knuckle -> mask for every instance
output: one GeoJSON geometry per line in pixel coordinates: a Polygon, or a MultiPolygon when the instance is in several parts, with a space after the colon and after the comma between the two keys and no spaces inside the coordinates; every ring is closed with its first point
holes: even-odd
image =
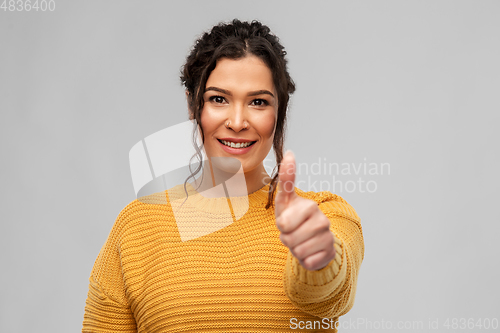
{"type": "Polygon", "coordinates": [[[323,242],[327,248],[333,248],[334,244],[334,240],[333,235],[331,232],[329,232],[325,234],[323,242]]]}
{"type": "Polygon", "coordinates": [[[328,221],[326,221],[322,218],[319,218],[315,224],[314,225],[314,231],[317,233],[323,233],[329,231],[330,227],[330,223],[328,219],[328,221]]]}
{"type": "Polygon", "coordinates": [[[290,230],[290,218],[287,213],[286,215],[285,213],[283,214],[282,214],[280,218],[281,222],[281,226],[280,224],[281,229],[279,229],[283,232],[288,233],[290,230]]]}
{"type": "Polygon", "coordinates": [[[290,247],[291,243],[291,236],[289,235],[281,234],[280,237],[281,240],[283,244],[284,244],[288,247],[290,247]]]}
{"type": "Polygon", "coordinates": [[[286,245],[286,240],[284,239],[284,235],[280,233],[279,237],[281,242],[286,245]]]}
{"type": "Polygon", "coordinates": [[[286,225],[285,216],[281,215],[283,216],[281,216],[276,220],[276,224],[277,226],[280,231],[284,231],[285,225],[286,225]]]}
{"type": "Polygon", "coordinates": [[[315,265],[313,261],[312,260],[308,260],[310,261],[304,262],[305,267],[304,265],[304,269],[305,268],[308,270],[315,270],[315,265]]]}
{"type": "Polygon", "coordinates": [[[322,216],[319,221],[319,225],[321,229],[325,229],[329,230],[331,223],[329,219],[327,217],[322,214],[322,216]]]}
{"type": "Polygon", "coordinates": [[[303,247],[299,246],[298,246],[294,248],[293,251],[295,255],[295,257],[301,260],[304,258],[304,252],[303,247]]]}
{"type": "Polygon", "coordinates": [[[310,212],[314,212],[318,207],[316,202],[311,200],[307,200],[306,209],[310,212]]]}

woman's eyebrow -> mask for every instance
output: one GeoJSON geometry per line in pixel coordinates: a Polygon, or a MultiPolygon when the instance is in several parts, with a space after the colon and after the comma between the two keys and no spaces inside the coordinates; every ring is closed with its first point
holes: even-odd
{"type": "MultiPolygon", "coordinates": [[[[264,94],[267,94],[273,97],[273,98],[275,97],[270,91],[266,90],[259,90],[251,92],[250,92],[246,95],[248,96],[252,96],[264,94]]],[[[211,91],[209,90],[216,91],[223,93],[227,95],[232,96],[232,93],[224,89],[216,87],[208,87],[204,90],[207,91],[211,91]]]]}

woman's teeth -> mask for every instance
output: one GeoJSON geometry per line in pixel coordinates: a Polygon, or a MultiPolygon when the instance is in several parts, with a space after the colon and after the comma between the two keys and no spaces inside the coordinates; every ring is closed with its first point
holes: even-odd
{"type": "Polygon", "coordinates": [[[249,146],[255,142],[237,143],[231,142],[223,140],[218,140],[221,142],[225,145],[234,148],[245,148],[249,146]]]}

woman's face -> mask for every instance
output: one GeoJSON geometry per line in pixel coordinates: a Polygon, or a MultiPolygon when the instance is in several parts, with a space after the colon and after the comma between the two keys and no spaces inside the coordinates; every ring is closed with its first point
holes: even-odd
{"type": "Polygon", "coordinates": [[[204,96],[204,105],[201,115],[201,123],[204,133],[204,145],[207,155],[211,157],[215,156],[232,157],[239,160],[245,173],[262,170],[262,163],[272,147],[277,116],[277,108],[278,102],[271,71],[263,61],[255,56],[251,55],[237,60],[222,58],[218,60],[207,81],[204,96]],[[238,143],[238,147],[227,147],[238,143]],[[229,121],[229,127],[225,126],[229,121]],[[246,147],[250,142],[251,146],[246,147]]]}

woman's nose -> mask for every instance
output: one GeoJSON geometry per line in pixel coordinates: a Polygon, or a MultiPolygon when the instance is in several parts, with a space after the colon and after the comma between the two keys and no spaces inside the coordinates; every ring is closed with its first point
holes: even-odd
{"type": "Polygon", "coordinates": [[[236,132],[243,130],[248,128],[248,124],[247,113],[244,106],[240,105],[235,105],[231,108],[229,117],[225,124],[230,123],[227,127],[232,129],[236,132]]]}

